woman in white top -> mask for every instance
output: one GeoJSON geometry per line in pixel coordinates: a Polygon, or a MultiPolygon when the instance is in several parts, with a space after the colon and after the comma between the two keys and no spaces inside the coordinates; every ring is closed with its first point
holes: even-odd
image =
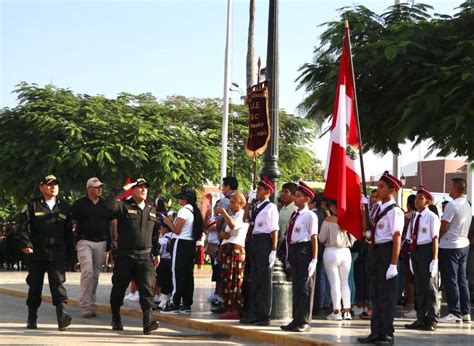
{"type": "Polygon", "coordinates": [[[319,241],[325,245],[323,257],[323,261],[331,288],[331,296],[333,307],[333,313],[327,316],[327,320],[348,320],[352,319],[350,314],[351,302],[351,297],[348,279],[352,261],[351,256],[350,248],[355,240],[353,236],[345,230],[342,230],[337,223],[337,206],[335,201],[327,200],[326,205],[331,213],[322,224],[319,236],[319,241]],[[343,303],[343,308],[341,313],[341,296],[343,303]]]}
{"type": "Polygon", "coordinates": [[[243,221],[244,213],[243,207],[246,203],[245,196],[241,193],[237,192],[230,198],[230,210],[234,213],[231,217],[225,209],[219,207],[215,209],[216,214],[224,217],[226,224],[224,231],[221,236],[223,240],[221,244],[222,248],[220,261],[221,265],[221,275],[223,282],[224,293],[223,298],[223,306],[225,313],[219,317],[222,319],[239,319],[243,303],[241,288],[243,280],[243,271],[245,263],[245,241],[249,225],[243,221]]]}

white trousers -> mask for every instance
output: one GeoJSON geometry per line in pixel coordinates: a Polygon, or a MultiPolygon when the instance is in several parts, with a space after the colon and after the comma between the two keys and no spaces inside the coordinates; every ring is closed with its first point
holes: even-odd
{"type": "Polygon", "coordinates": [[[80,240],[77,244],[77,253],[81,269],[80,286],[80,297],[79,301],[80,307],[84,310],[91,310],[96,300],[96,293],[101,265],[103,259],[105,255],[106,247],[106,241],[96,242],[85,240],[80,240]]]}
{"type": "Polygon", "coordinates": [[[348,310],[351,306],[351,297],[348,279],[351,266],[351,254],[349,248],[342,248],[328,247],[324,249],[323,260],[326,272],[331,288],[331,296],[334,310],[341,310],[341,297],[343,304],[343,308],[348,310]]]}

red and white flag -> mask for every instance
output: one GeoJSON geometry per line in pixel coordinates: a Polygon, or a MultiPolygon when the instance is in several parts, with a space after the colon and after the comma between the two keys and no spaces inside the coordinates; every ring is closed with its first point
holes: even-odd
{"type": "Polygon", "coordinates": [[[336,201],[338,207],[337,220],[340,227],[349,232],[358,239],[362,239],[362,219],[360,199],[361,195],[361,178],[359,158],[359,151],[360,147],[356,119],[354,109],[354,94],[350,64],[348,33],[346,28],[344,36],[344,43],[340,65],[330,136],[329,154],[325,174],[326,183],[323,196],[336,201]]]}

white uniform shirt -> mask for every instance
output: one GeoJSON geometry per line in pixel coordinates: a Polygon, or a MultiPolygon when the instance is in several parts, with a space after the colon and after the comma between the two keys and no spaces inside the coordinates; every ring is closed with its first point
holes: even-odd
{"type": "Polygon", "coordinates": [[[422,245],[432,243],[432,239],[439,237],[440,221],[439,217],[437,215],[427,208],[420,213],[416,212],[414,217],[410,220],[410,223],[407,230],[406,239],[411,240],[416,220],[419,214],[421,216],[419,223],[418,232],[417,245],[422,245]]]}
{"type": "MultiPolygon", "coordinates": [[[[254,223],[253,234],[261,234],[265,233],[269,234],[274,231],[279,229],[279,223],[278,225],[279,217],[278,210],[275,204],[270,202],[264,209],[260,211],[256,218],[254,223]]],[[[256,210],[263,203],[266,201],[258,202],[256,206],[256,210]]]]}
{"type": "MultiPolygon", "coordinates": [[[[397,231],[401,235],[403,231],[404,225],[404,214],[400,207],[394,207],[386,214],[379,220],[376,226],[375,239],[375,244],[380,244],[389,242],[393,240],[393,236],[397,231]]],[[[389,206],[396,202],[392,199],[387,202],[383,203],[380,207],[380,214],[389,206]]]]}
{"type": "Polygon", "coordinates": [[[171,255],[170,254],[167,250],[167,245],[169,241],[171,241],[173,234],[172,232],[169,232],[159,238],[160,251],[159,252],[161,259],[171,259],[171,255]]]}
{"type": "Polygon", "coordinates": [[[187,204],[178,211],[177,218],[181,218],[181,219],[185,220],[185,222],[179,235],[174,234],[174,238],[186,240],[194,240],[193,238],[192,231],[194,219],[193,208],[190,204],[187,204]]]}
{"type": "Polygon", "coordinates": [[[245,246],[245,241],[249,225],[247,224],[249,223],[244,223],[243,217],[244,215],[244,210],[240,210],[235,214],[230,217],[234,220],[235,225],[234,230],[231,230],[229,226],[227,225],[225,229],[225,232],[237,231],[239,233],[235,236],[231,236],[229,239],[225,239],[222,241],[222,245],[226,243],[230,243],[237,244],[243,246],[245,246]]]}
{"type": "Polygon", "coordinates": [[[457,198],[446,205],[444,212],[441,219],[449,223],[447,231],[440,240],[439,247],[447,249],[457,249],[469,246],[469,241],[468,236],[472,215],[471,207],[466,198],[457,198]]]}
{"type": "Polygon", "coordinates": [[[311,236],[318,234],[318,219],[317,215],[306,207],[298,212],[299,214],[296,218],[291,237],[290,244],[298,243],[303,242],[307,242],[311,240],[311,236]]]}

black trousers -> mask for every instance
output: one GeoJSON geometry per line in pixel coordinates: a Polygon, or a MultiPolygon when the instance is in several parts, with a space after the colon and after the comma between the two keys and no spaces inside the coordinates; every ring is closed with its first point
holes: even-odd
{"type": "Polygon", "coordinates": [[[437,277],[432,277],[429,268],[430,263],[433,257],[432,243],[428,243],[430,244],[418,245],[415,251],[411,253],[411,257],[414,276],[417,313],[417,320],[423,322],[436,322],[439,315],[439,301],[438,294],[437,277]]]}
{"type": "Polygon", "coordinates": [[[250,242],[250,251],[249,255],[250,265],[250,277],[251,281],[250,290],[250,301],[252,314],[258,321],[268,320],[270,317],[272,302],[272,274],[273,268],[269,268],[269,255],[272,249],[272,242],[270,234],[255,234],[250,242]]]}
{"type": "Polygon", "coordinates": [[[292,270],[292,314],[293,322],[297,325],[310,324],[313,305],[315,282],[315,272],[310,278],[308,275],[308,267],[312,257],[312,251],[311,242],[303,242],[289,245],[289,260],[292,270]]]}
{"type": "Polygon", "coordinates": [[[164,294],[168,295],[172,293],[173,286],[172,281],[172,270],[171,259],[161,259],[161,260],[156,270],[156,273],[158,284],[160,288],[162,294],[164,294]]]}
{"type": "Polygon", "coordinates": [[[194,281],[193,273],[194,267],[194,260],[196,248],[196,242],[192,240],[175,239],[176,240],[172,257],[172,271],[173,287],[172,300],[175,305],[179,307],[182,301],[184,306],[191,306],[193,303],[194,281]]]}
{"type": "Polygon", "coordinates": [[[28,274],[26,281],[29,287],[27,302],[27,306],[32,310],[37,310],[41,304],[42,298],[41,298],[45,272],[48,272],[48,277],[49,285],[52,297],[53,305],[57,306],[58,305],[67,303],[68,299],[66,290],[63,284],[66,280],[65,275],[65,268],[64,261],[58,261],[40,260],[36,258],[31,258],[31,255],[28,255],[28,274]]]}
{"type": "Polygon", "coordinates": [[[368,256],[368,272],[372,305],[371,330],[372,333],[380,336],[393,336],[394,330],[393,324],[397,300],[398,280],[397,276],[389,280],[386,279],[386,273],[391,261],[392,250],[393,242],[381,244],[377,244],[373,247],[369,247],[368,256]]]}
{"type": "Polygon", "coordinates": [[[141,258],[133,258],[125,255],[116,257],[112,279],[113,286],[111,291],[110,300],[112,311],[117,310],[122,306],[125,293],[132,279],[134,279],[139,293],[139,300],[142,310],[143,311],[147,311],[153,307],[154,303],[154,288],[155,280],[153,263],[151,257],[141,258]]]}

